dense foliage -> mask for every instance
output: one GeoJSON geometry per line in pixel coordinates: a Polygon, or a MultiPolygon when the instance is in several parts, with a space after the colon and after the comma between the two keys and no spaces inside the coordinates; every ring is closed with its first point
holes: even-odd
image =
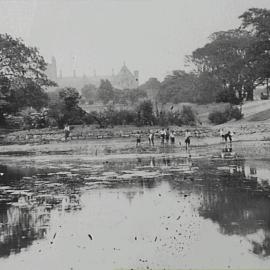
{"type": "Polygon", "coordinates": [[[38,52],[37,48],[26,46],[21,39],[14,38],[7,34],[0,34],[0,122],[4,120],[4,114],[16,112],[25,107],[30,106],[39,109],[47,104],[47,97],[44,91],[44,87],[52,86],[56,84],[49,80],[46,75],[45,72],[47,64],[42,56],[38,52]]]}
{"type": "Polygon", "coordinates": [[[211,123],[216,124],[222,124],[232,119],[239,120],[243,117],[243,115],[241,111],[238,107],[228,106],[223,110],[216,110],[210,113],[208,117],[211,123]]]}
{"type": "Polygon", "coordinates": [[[50,100],[49,106],[48,117],[54,120],[55,124],[60,128],[61,128],[66,124],[82,124],[84,119],[85,113],[79,106],[79,102],[80,96],[78,92],[75,88],[66,87],[57,91],[58,95],[56,98],[50,100]]]}

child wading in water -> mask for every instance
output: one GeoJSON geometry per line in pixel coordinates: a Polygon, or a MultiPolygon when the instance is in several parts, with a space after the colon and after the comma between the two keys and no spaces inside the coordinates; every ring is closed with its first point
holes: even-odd
{"type": "Polygon", "coordinates": [[[165,137],[166,133],[164,129],[163,127],[160,133],[161,139],[161,144],[164,144],[165,141],[165,137]]]}
{"type": "Polygon", "coordinates": [[[148,138],[149,140],[149,145],[155,146],[154,145],[154,132],[152,131],[151,130],[148,138]]]}
{"type": "Polygon", "coordinates": [[[170,131],[168,127],[166,131],[165,132],[165,136],[166,142],[168,145],[170,136],[170,131]]]}
{"type": "Polygon", "coordinates": [[[171,144],[175,144],[175,133],[173,129],[170,134],[170,140],[171,144]]]}
{"type": "Polygon", "coordinates": [[[139,131],[138,131],[136,135],[136,147],[138,147],[140,145],[141,141],[141,135],[139,131]]]}
{"type": "Polygon", "coordinates": [[[185,138],[186,152],[188,150],[191,142],[190,140],[191,136],[191,132],[190,134],[189,130],[186,130],[185,134],[185,138]]]}
{"type": "Polygon", "coordinates": [[[70,134],[70,128],[68,124],[66,124],[64,128],[65,138],[65,140],[66,142],[70,134]]]}

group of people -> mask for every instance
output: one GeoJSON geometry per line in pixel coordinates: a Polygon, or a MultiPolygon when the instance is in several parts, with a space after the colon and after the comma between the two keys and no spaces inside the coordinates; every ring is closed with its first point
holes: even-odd
{"type": "Polygon", "coordinates": [[[161,131],[160,130],[161,144],[164,144],[166,142],[168,144],[170,140],[171,145],[172,144],[176,143],[175,142],[175,134],[174,130],[169,131],[171,130],[168,128],[165,130],[163,127],[161,131]]]}
{"type": "MultiPolygon", "coordinates": [[[[169,144],[174,145],[175,143],[175,139],[176,135],[174,130],[170,130],[168,127],[166,130],[163,127],[162,130],[158,133],[159,132],[155,132],[152,130],[149,131],[148,141],[150,146],[154,146],[155,144],[155,134],[157,133],[160,135],[161,141],[161,145],[169,144]]],[[[186,130],[185,133],[185,144],[186,150],[188,150],[191,142],[191,134],[189,130],[186,130]]],[[[136,147],[140,145],[141,143],[142,136],[140,131],[138,131],[136,135],[136,147]]],[[[181,145],[180,141],[179,144],[181,145]]]]}

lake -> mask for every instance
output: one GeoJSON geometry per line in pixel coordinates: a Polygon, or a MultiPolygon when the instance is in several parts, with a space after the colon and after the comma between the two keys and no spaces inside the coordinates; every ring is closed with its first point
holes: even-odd
{"type": "Polygon", "coordinates": [[[0,269],[74,269],[165,269],[210,268],[229,269],[243,268],[270,269],[270,159],[268,154],[269,144],[252,145],[239,143],[230,148],[221,145],[195,148],[188,154],[177,148],[169,148],[163,151],[137,151],[135,155],[115,154],[107,151],[102,157],[77,153],[73,154],[21,155],[6,155],[0,157],[0,269]]]}

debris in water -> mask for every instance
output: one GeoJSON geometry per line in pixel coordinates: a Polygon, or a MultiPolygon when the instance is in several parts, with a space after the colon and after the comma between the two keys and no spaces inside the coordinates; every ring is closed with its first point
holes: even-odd
{"type": "Polygon", "coordinates": [[[91,239],[89,240],[93,240],[92,236],[89,234],[88,233],[88,237],[91,239]]]}

